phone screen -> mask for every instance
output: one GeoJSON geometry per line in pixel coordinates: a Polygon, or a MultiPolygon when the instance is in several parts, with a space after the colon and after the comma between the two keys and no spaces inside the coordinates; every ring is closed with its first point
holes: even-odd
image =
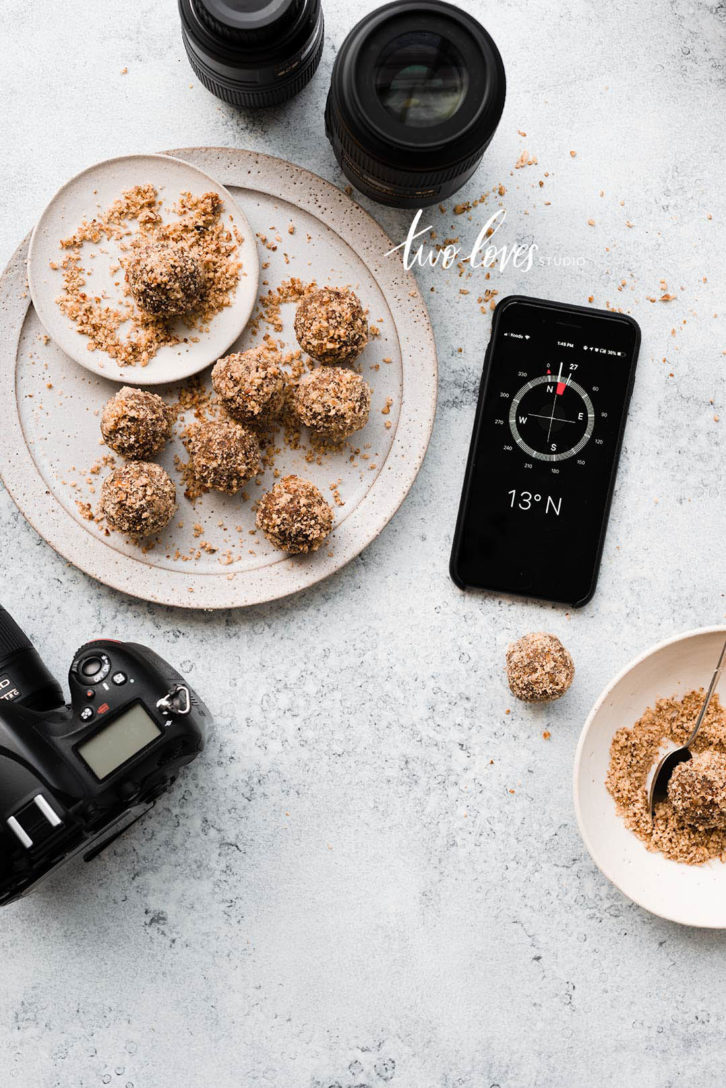
{"type": "Polygon", "coordinates": [[[640,338],[638,325],[625,315],[512,296],[498,304],[488,351],[452,555],[451,574],[459,585],[577,605],[585,604],[594,591],[640,338]]]}

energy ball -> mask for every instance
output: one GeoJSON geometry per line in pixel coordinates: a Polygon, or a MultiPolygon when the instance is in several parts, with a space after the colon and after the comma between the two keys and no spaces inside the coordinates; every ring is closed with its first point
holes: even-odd
{"type": "Polygon", "coordinates": [[[149,242],[135,250],[125,263],[126,280],[132,295],[140,308],[149,314],[163,318],[173,318],[189,313],[200,303],[204,289],[204,280],[201,264],[182,246],[161,242],[149,242]]]}
{"type": "Polygon", "coordinates": [[[319,362],[327,365],[353,363],[368,342],[368,321],[358,298],[352,290],[324,287],[309,294],[298,304],[294,324],[295,334],[302,349],[319,362]]]}
{"type": "Polygon", "coordinates": [[[517,698],[529,703],[548,702],[560,698],[569,688],[574,677],[574,665],[571,656],[556,636],[542,632],[526,634],[508,647],[506,655],[507,676],[510,689],[517,698]]]}
{"type": "Polygon", "coordinates": [[[196,480],[206,488],[230,494],[236,493],[254,476],[260,471],[260,448],[256,435],[240,425],[230,421],[195,423],[190,428],[185,441],[191,460],[191,470],[196,480]]]}
{"type": "Polygon", "coordinates": [[[137,538],[142,538],[159,532],[166,527],[176,511],[176,489],[166,471],[158,464],[140,461],[130,461],[117,468],[104,479],[101,491],[101,512],[111,528],[137,538]]]}
{"type": "Polygon", "coordinates": [[[234,419],[245,424],[269,425],[279,413],[283,405],[285,384],[282,372],[276,362],[262,350],[253,349],[240,353],[234,353],[218,360],[212,371],[212,385],[225,410],[234,419]]]}
{"type": "Polygon", "coordinates": [[[294,475],[290,475],[277,482],[272,489],[264,494],[259,503],[256,522],[258,527],[275,547],[293,554],[312,552],[320,547],[332,529],[333,521],[333,511],[318,488],[310,482],[294,475]]]}
{"type": "Polygon", "coordinates": [[[708,750],[693,756],[689,761],[678,764],[673,771],[668,786],[668,796],[675,810],[685,823],[699,830],[726,829],[726,755],[713,750],[708,750]]]}
{"type": "Polygon", "coordinates": [[[149,460],[159,453],[172,434],[172,416],[171,411],[160,396],[139,388],[123,387],[105,404],[101,419],[101,430],[104,441],[113,450],[125,458],[140,461],[149,460]]]}
{"type": "Polygon", "coordinates": [[[334,442],[339,442],[364,427],[368,420],[371,401],[371,390],[363,378],[352,370],[321,367],[302,377],[294,393],[293,403],[300,420],[318,435],[334,442]]]}

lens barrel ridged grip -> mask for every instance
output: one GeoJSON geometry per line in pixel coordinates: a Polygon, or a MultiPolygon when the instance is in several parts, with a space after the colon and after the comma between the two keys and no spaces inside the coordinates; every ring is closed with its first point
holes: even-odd
{"type": "Polygon", "coordinates": [[[232,88],[218,81],[206,68],[201,65],[198,57],[190,47],[184,37],[184,44],[190,64],[196,76],[208,91],[229,104],[239,108],[262,108],[282,104],[298,94],[310,81],[318,68],[322,55],[325,35],[321,33],[319,44],[312,55],[291,80],[259,90],[236,87],[232,88]]]}
{"type": "Polygon", "coordinates": [[[4,660],[15,653],[33,648],[32,643],[8,612],[0,605],[0,660],[4,660]]]}
{"type": "Polygon", "coordinates": [[[436,188],[455,178],[464,177],[477,166],[484,153],[478,149],[465,159],[443,168],[421,171],[391,168],[370,154],[355,140],[351,137],[329,95],[326,105],[325,117],[326,133],[341,166],[346,162],[350,168],[379,181],[382,185],[391,187],[392,191],[409,189],[424,190],[436,188]]]}

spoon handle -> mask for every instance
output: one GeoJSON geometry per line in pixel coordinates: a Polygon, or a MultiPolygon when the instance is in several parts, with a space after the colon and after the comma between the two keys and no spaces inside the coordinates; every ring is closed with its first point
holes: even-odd
{"type": "Polygon", "coordinates": [[[703,704],[692,732],[686,742],[685,747],[690,747],[697,735],[704,719],[722,671],[726,654],[726,642],[725,640],[703,704]]]}

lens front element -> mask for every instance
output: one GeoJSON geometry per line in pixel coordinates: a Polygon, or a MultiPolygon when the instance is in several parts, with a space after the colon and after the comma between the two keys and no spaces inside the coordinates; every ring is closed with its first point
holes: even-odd
{"type": "Polygon", "coordinates": [[[364,17],[347,36],[336,56],[326,107],[326,132],[343,172],[358,189],[372,199],[395,207],[415,208],[439,202],[450,196],[474,173],[496,129],[504,107],[506,80],[502,58],[490,35],[473,16],[444,0],[393,0],[364,17]]]}
{"type": "Polygon", "coordinates": [[[412,31],[401,35],[388,44],[376,65],[375,86],[381,104],[395,119],[412,128],[424,128],[439,124],[451,118],[461,106],[469,86],[469,75],[461,55],[455,45],[438,34],[425,31],[412,31]]]}

